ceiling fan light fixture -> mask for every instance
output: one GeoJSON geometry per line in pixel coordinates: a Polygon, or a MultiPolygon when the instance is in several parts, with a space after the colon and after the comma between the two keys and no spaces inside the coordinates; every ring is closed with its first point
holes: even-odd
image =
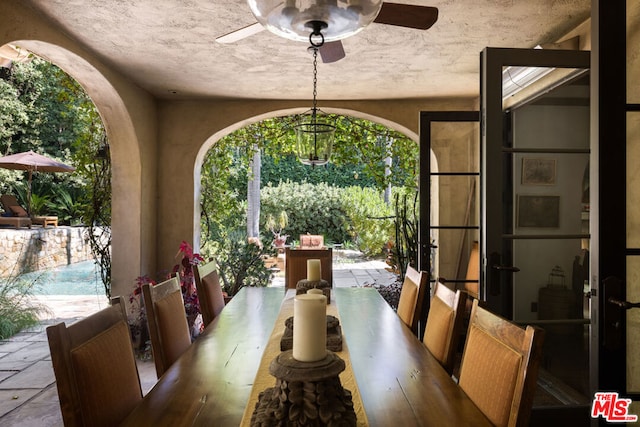
{"type": "Polygon", "coordinates": [[[383,0],[284,0],[248,0],[248,4],[257,21],[273,33],[285,38],[298,41],[307,41],[309,37],[309,22],[318,21],[324,22],[327,26],[322,32],[326,42],[340,40],[355,34],[374,21],[383,4],[383,0]]]}

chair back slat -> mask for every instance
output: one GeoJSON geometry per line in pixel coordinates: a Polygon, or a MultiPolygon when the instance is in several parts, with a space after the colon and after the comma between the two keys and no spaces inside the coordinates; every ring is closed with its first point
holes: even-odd
{"type": "Polygon", "coordinates": [[[429,350],[440,362],[450,375],[453,371],[456,358],[457,347],[460,340],[463,324],[464,312],[467,296],[466,292],[458,290],[455,292],[442,283],[436,283],[436,287],[431,302],[424,333],[423,341],[429,350]]]}
{"type": "Polygon", "coordinates": [[[296,249],[286,248],[285,255],[285,289],[295,289],[298,281],[307,278],[307,260],[312,259],[320,259],[321,267],[321,278],[327,281],[330,287],[333,285],[332,263],[333,257],[332,252],[332,248],[316,249],[296,249]]]}

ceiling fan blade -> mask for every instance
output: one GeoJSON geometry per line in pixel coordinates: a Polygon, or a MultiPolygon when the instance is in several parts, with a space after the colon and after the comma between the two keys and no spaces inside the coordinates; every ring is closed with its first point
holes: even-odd
{"type": "Polygon", "coordinates": [[[379,23],[417,29],[426,30],[430,28],[438,19],[438,9],[434,7],[411,5],[383,2],[382,7],[374,22],[379,23]]]}
{"type": "Polygon", "coordinates": [[[320,47],[319,52],[323,63],[330,63],[335,62],[345,57],[345,52],[342,44],[340,40],[336,41],[330,42],[325,43],[320,47]]]}
{"type": "Polygon", "coordinates": [[[226,34],[216,38],[216,42],[224,44],[232,43],[251,36],[260,32],[265,29],[260,23],[256,22],[257,23],[252,24],[226,34]]]}

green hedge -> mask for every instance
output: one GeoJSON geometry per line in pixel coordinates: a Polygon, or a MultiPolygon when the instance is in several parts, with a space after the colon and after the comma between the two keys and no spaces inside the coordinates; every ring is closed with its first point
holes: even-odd
{"type": "MultiPolygon", "coordinates": [[[[381,195],[372,188],[351,187],[340,188],[324,184],[294,183],[289,182],[274,186],[267,185],[261,191],[261,229],[266,230],[266,220],[270,214],[276,219],[283,210],[288,214],[288,226],[282,231],[290,236],[288,242],[298,240],[300,234],[323,234],[327,243],[342,243],[351,242],[367,255],[372,256],[381,254],[385,244],[393,238],[393,207],[386,205],[381,195]]],[[[265,230],[263,234],[266,239],[270,238],[265,230]]]]}
{"type": "Polygon", "coordinates": [[[288,182],[275,187],[267,186],[261,190],[261,217],[260,222],[262,229],[266,229],[264,225],[269,214],[276,218],[283,209],[288,214],[288,225],[283,232],[291,236],[289,241],[298,240],[300,234],[323,234],[326,242],[345,242],[349,237],[347,230],[347,217],[341,202],[341,193],[340,188],[322,184],[294,183],[288,182]]]}
{"type": "MultiPolygon", "coordinates": [[[[355,185],[362,187],[375,186],[375,180],[368,176],[363,165],[337,165],[330,163],[323,166],[310,167],[301,163],[295,155],[287,155],[276,158],[266,155],[262,156],[261,177],[261,186],[264,187],[270,184],[276,186],[284,182],[306,182],[314,184],[323,183],[338,187],[349,187],[355,185]]],[[[238,184],[246,188],[246,181],[238,184]]]]}
{"type": "Polygon", "coordinates": [[[371,256],[379,255],[388,241],[393,239],[394,231],[394,224],[393,220],[394,212],[393,207],[386,204],[379,192],[372,188],[349,187],[343,190],[343,204],[346,214],[350,221],[349,233],[357,247],[365,254],[371,256]]]}

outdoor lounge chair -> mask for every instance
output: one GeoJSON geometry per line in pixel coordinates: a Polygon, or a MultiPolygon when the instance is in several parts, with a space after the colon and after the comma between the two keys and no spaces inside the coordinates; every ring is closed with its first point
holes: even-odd
{"type": "Polygon", "coordinates": [[[46,227],[50,225],[57,227],[58,223],[58,216],[33,216],[29,218],[27,211],[21,206],[15,196],[8,194],[3,194],[0,198],[4,211],[12,214],[12,216],[4,217],[0,220],[0,224],[6,224],[15,225],[17,228],[21,226],[28,226],[30,229],[32,224],[37,224],[46,227]],[[14,221],[10,221],[4,222],[4,219],[14,219],[14,221]],[[20,220],[15,221],[16,217],[20,220]]]}
{"type": "Polygon", "coordinates": [[[0,198],[5,213],[0,218],[0,225],[9,225],[17,228],[26,227],[31,228],[32,224],[32,220],[28,216],[27,212],[20,206],[14,196],[10,195],[2,195],[0,198]]]}
{"type": "Polygon", "coordinates": [[[6,217],[4,216],[0,216],[0,225],[7,225],[14,226],[17,230],[17,228],[26,227],[31,228],[32,222],[29,217],[24,217],[10,216],[6,217]]]}

